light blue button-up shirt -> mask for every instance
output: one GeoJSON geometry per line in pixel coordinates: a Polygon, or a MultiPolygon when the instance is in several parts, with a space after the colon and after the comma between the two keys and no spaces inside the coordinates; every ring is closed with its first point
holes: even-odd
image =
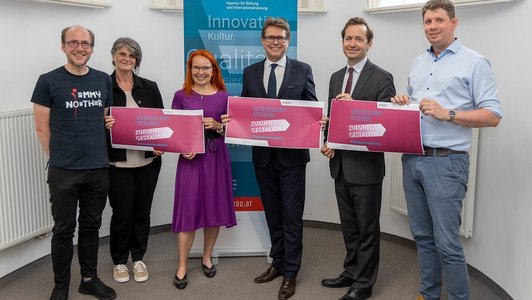
{"type": "MultiPolygon", "coordinates": [[[[494,76],[489,60],[478,53],[464,46],[457,39],[436,57],[430,48],[413,61],[410,71],[407,90],[412,102],[417,103],[424,99],[434,99],[445,108],[458,111],[466,111],[485,108],[501,118],[500,103],[497,94],[497,89],[494,76]]],[[[436,148],[448,148],[458,151],[468,151],[471,145],[472,129],[450,122],[440,121],[430,116],[422,115],[421,127],[424,146],[436,148]]]]}

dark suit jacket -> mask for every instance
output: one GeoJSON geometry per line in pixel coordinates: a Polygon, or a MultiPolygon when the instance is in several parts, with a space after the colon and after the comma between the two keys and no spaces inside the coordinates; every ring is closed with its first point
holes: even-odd
{"type": "MultiPolygon", "coordinates": [[[[283,80],[277,96],[278,99],[307,100],[314,101],[318,100],[315,93],[315,86],[311,68],[308,64],[287,58],[286,67],[283,80]]],[[[263,81],[264,65],[265,59],[263,61],[256,63],[245,68],[243,75],[243,86],[241,96],[245,97],[268,98],[267,93],[263,81]]],[[[276,148],[276,152],[280,163],[286,167],[292,167],[298,165],[305,164],[310,161],[309,149],[286,149],[276,148]]],[[[271,148],[254,146],[252,152],[252,157],[254,164],[261,167],[265,167],[269,161],[271,152],[271,148]]]]}
{"type": "MultiPolygon", "coordinates": [[[[385,174],[384,153],[340,150],[336,149],[334,158],[330,159],[330,169],[331,175],[334,179],[338,178],[340,167],[341,166],[346,180],[351,183],[363,185],[375,184],[381,182],[385,174]]],[[[368,59],[360,74],[355,87],[351,96],[356,100],[381,101],[390,101],[391,97],[396,94],[393,82],[393,76],[388,72],[374,64],[368,59]]],[[[332,99],[342,92],[342,86],[346,68],[345,67],[332,74],[329,85],[329,116],[332,99]]]]}
{"type": "MultiPolygon", "coordinates": [[[[134,84],[132,91],[132,95],[139,107],[154,108],[164,108],[162,98],[156,82],[146,79],[133,74],[134,84]]],[[[119,86],[117,82],[115,73],[114,71],[111,75],[113,86],[113,106],[126,107],[126,96],[122,89],[119,86]]],[[[126,161],[126,149],[116,149],[111,147],[111,142],[108,133],[108,153],[110,162],[121,161],[126,161]]],[[[145,151],[145,156],[146,158],[155,156],[152,151],[145,151]]]]}

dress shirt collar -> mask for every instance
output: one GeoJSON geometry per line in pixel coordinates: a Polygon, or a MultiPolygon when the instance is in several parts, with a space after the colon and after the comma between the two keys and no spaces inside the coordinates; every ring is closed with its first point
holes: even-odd
{"type": "Polygon", "coordinates": [[[353,66],[351,66],[348,64],[347,63],[346,72],[348,72],[349,67],[353,67],[354,69],[357,74],[360,74],[363,68],[368,60],[368,58],[367,56],[359,62],[353,66]]]}
{"type": "Polygon", "coordinates": [[[271,64],[275,63],[276,64],[279,66],[286,67],[286,63],[287,59],[285,54],[279,61],[275,62],[270,61],[268,58],[266,58],[265,63],[265,69],[269,68],[271,64]]]}
{"type": "Polygon", "coordinates": [[[439,59],[447,54],[451,52],[454,54],[455,54],[459,51],[462,46],[460,42],[456,37],[455,40],[444,50],[440,53],[439,57],[436,57],[433,51],[433,47],[431,46],[426,49],[427,52],[434,57],[434,58],[439,59]]]}

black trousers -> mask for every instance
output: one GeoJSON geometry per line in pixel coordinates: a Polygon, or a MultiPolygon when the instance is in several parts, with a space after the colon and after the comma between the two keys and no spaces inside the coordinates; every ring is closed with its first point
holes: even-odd
{"type": "Polygon", "coordinates": [[[268,164],[266,167],[259,167],[255,165],[255,170],[261,195],[261,199],[264,207],[272,245],[270,252],[270,256],[273,260],[271,265],[277,268],[281,268],[285,277],[296,277],[301,265],[302,254],[303,244],[302,246],[303,224],[302,218],[304,209],[305,195],[306,164],[290,167],[282,166],[279,162],[276,155],[272,155],[268,164]]]}
{"type": "Polygon", "coordinates": [[[347,182],[341,170],[335,182],[335,191],[337,199],[342,231],[345,245],[347,253],[344,261],[344,271],[340,276],[352,279],[353,281],[352,287],[362,291],[363,290],[371,289],[375,283],[377,276],[379,263],[380,225],[379,221],[380,215],[382,192],[382,182],[370,185],[359,185],[347,182]]]}
{"type": "Polygon", "coordinates": [[[69,287],[71,275],[70,271],[73,254],[73,239],[76,227],[76,217],[78,213],[78,203],[79,201],[78,232],[78,256],[82,277],[97,277],[97,260],[99,240],[99,229],[101,225],[102,213],[105,207],[109,185],[108,168],[89,170],[70,170],[54,167],[50,167],[48,171],[48,180],[52,215],[54,220],[53,234],[51,242],[51,253],[55,284],[65,288],[69,287]]]}
{"type": "Polygon", "coordinates": [[[126,264],[128,260],[129,254],[131,254],[132,261],[142,260],[147,248],[150,225],[151,208],[154,194],[161,166],[161,158],[157,157],[148,165],[136,168],[118,168],[114,166],[110,166],[109,170],[110,178],[109,201],[112,208],[112,215],[110,227],[110,250],[112,259],[114,264],[126,264]]]}

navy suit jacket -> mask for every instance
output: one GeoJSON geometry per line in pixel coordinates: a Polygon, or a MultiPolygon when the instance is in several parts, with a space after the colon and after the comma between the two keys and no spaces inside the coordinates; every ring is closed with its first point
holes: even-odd
{"type": "MultiPolygon", "coordinates": [[[[277,99],[307,100],[314,101],[318,101],[315,91],[315,86],[311,67],[307,64],[287,57],[285,70],[283,80],[277,95],[277,99]]],[[[244,69],[243,78],[243,85],[241,97],[268,98],[266,90],[263,83],[264,67],[265,60],[249,66],[244,69]]],[[[286,167],[291,167],[308,163],[310,160],[309,149],[288,149],[276,148],[276,153],[281,164],[286,167]]],[[[254,146],[252,150],[252,159],[255,165],[264,167],[268,164],[271,153],[271,148],[254,146]]]]}
{"type": "MultiPolygon", "coordinates": [[[[363,185],[376,184],[381,182],[385,174],[384,154],[375,152],[351,151],[341,150],[335,149],[335,156],[330,161],[330,171],[333,178],[337,180],[341,165],[345,179],[351,183],[363,185]]],[[[396,94],[393,82],[393,76],[388,72],[374,64],[368,59],[359,76],[352,94],[352,98],[356,100],[381,101],[390,101],[391,97],[396,94]]],[[[345,67],[332,74],[329,85],[329,94],[328,98],[329,116],[332,99],[342,92],[343,81],[347,67],[345,67]]]]}

